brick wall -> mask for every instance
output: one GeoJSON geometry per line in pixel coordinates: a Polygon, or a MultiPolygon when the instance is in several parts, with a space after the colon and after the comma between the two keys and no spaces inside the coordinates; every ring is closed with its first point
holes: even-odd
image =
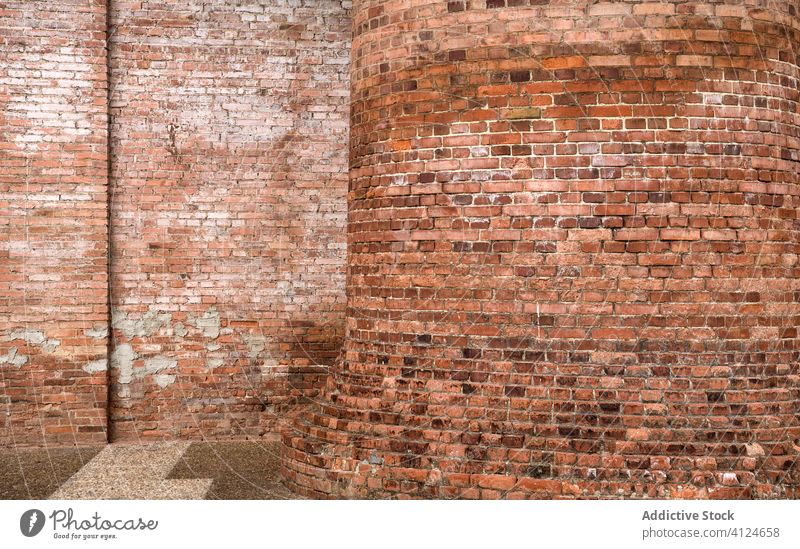
{"type": "Polygon", "coordinates": [[[0,445],[95,443],[106,440],[107,310],[107,176],[105,3],[87,0],[43,1],[5,1],[0,4],[0,256],[0,445]]]}
{"type": "Polygon", "coordinates": [[[798,170],[800,143],[797,51],[800,33],[796,3],[784,0],[620,2],[514,0],[358,1],[353,9],[354,42],[351,58],[349,4],[336,1],[119,1],[4,2],[0,8],[0,226],[0,390],[0,445],[265,436],[303,395],[319,402],[285,431],[284,469],[291,488],[309,496],[432,497],[798,497],[800,441],[798,170]],[[344,335],[345,199],[349,109],[351,116],[346,338],[321,399],[316,395],[344,335]]]}
{"type": "Polygon", "coordinates": [[[800,480],[800,387],[798,370],[800,137],[798,46],[800,27],[795,1],[566,2],[494,0],[418,2],[359,0],[354,5],[354,26],[347,332],[344,355],[331,374],[326,400],[285,435],[285,473],[294,489],[309,496],[517,498],[522,497],[797,497],[800,480]]]}
{"type": "Polygon", "coordinates": [[[5,2],[0,5],[0,224],[0,406],[0,445],[80,443],[137,439],[259,436],[270,432],[291,406],[315,395],[340,347],[343,330],[350,31],[349,2],[326,0],[148,2],[71,0],[63,2],[5,2]],[[105,433],[106,415],[112,420],[110,434],[105,433]]]}
{"type": "Polygon", "coordinates": [[[347,6],[336,0],[275,0],[165,2],[116,0],[111,5],[110,38],[112,163],[111,178],[113,340],[110,403],[113,440],[132,439],[260,436],[272,428],[282,409],[300,395],[312,396],[341,346],[344,314],[344,275],[350,23],[347,6]]]}

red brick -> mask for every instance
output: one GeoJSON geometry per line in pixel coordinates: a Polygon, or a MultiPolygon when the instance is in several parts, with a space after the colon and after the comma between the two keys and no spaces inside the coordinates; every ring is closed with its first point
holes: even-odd
{"type": "MultiPolygon", "coordinates": [[[[394,488],[390,485],[360,496],[529,497],[709,497],[721,474],[735,474],[738,482],[788,495],[781,461],[754,469],[740,459],[745,440],[771,441],[782,447],[800,434],[795,403],[797,367],[788,364],[799,349],[795,331],[782,340],[780,327],[800,312],[791,292],[799,292],[794,243],[797,171],[784,163],[796,155],[796,142],[781,153],[764,147],[759,121],[791,120],[796,90],[791,88],[793,59],[779,51],[797,51],[796,37],[778,31],[780,21],[798,18],[786,0],[763,9],[716,6],[726,21],[722,32],[712,7],[678,1],[587,3],[568,12],[501,1],[452,12],[444,2],[427,4],[423,22],[417,7],[381,2],[387,18],[405,26],[370,26],[361,14],[374,0],[360,0],[354,4],[355,39],[351,130],[349,332],[344,344],[346,358],[333,366],[330,399],[309,416],[346,434],[349,445],[324,434],[329,455],[383,456],[382,478],[400,477],[400,462],[424,469],[454,464],[444,449],[383,435],[424,429],[428,438],[458,436],[459,486],[394,488]],[[454,194],[411,194],[411,203],[389,202],[391,174],[433,173],[437,161],[465,158],[455,144],[437,142],[390,157],[393,128],[404,128],[403,140],[442,135],[480,138],[482,166],[462,163],[436,170],[434,181],[454,194]],[[541,118],[514,125],[500,116],[531,107],[540,107],[541,118]],[[719,456],[693,485],[692,462],[699,455],[719,456]],[[395,84],[412,76],[431,93],[421,98],[395,84]],[[778,368],[774,388],[757,381],[752,372],[778,368]],[[527,33],[519,22],[543,19],[548,33],[527,33]],[[490,30],[453,37],[447,30],[459,25],[490,30]],[[642,28],[648,30],[647,52],[634,52],[629,44],[640,43],[642,28]],[[420,49],[419,29],[423,26],[436,48],[420,49]],[[453,103],[453,96],[479,99],[472,109],[453,103]],[[399,417],[376,413],[413,402],[399,417]],[[530,452],[529,463],[510,458],[521,448],[530,452]],[[446,118],[456,108],[469,125],[446,118]],[[767,416],[788,431],[767,429],[767,416]],[[750,20],[750,10],[771,21],[750,20]],[[531,56],[517,45],[531,44],[531,56]],[[709,364],[726,369],[714,375],[709,364]],[[758,355],[758,364],[741,364],[758,355]]],[[[328,470],[344,470],[333,459],[321,458],[328,470]]],[[[301,458],[283,462],[302,469],[301,458]]]]}
{"type": "Polygon", "coordinates": [[[797,497],[798,341],[797,172],[795,63],[797,12],[789,0],[753,0],[747,7],[679,2],[591,2],[556,11],[539,1],[437,2],[415,4],[356,0],[350,14],[339,4],[187,2],[196,18],[168,13],[152,2],[15,1],[0,11],[5,64],[0,69],[0,227],[0,352],[3,402],[10,412],[0,424],[2,444],[68,444],[104,441],[109,415],[111,439],[273,437],[285,419],[283,463],[288,486],[308,497],[797,497]],[[764,457],[746,455],[754,440],[764,447],[764,457]],[[114,308],[109,342],[108,303],[114,308]]]}

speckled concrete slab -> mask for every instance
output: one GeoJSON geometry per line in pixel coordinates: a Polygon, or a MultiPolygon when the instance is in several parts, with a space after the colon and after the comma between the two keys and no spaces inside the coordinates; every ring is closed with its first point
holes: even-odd
{"type": "Polygon", "coordinates": [[[212,484],[213,479],[165,479],[189,446],[190,442],[164,442],[142,446],[110,445],[105,448],[50,496],[50,499],[203,499],[212,484]]]}

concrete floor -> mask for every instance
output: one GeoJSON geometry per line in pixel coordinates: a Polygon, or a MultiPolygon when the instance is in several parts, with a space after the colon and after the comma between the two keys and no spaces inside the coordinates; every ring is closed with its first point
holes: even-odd
{"type": "Polygon", "coordinates": [[[143,445],[115,444],[104,446],[65,448],[0,449],[0,499],[287,499],[295,497],[280,483],[278,443],[230,441],[226,442],[166,442],[143,445]]]}

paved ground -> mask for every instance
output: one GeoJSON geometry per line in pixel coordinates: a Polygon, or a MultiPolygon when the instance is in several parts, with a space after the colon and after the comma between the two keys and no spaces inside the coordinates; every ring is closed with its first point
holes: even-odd
{"type": "Polygon", "coordinates": [[[280,482],[278,443],[260,442],[167,442],[144,445],[113,444],[105,446],[70,448],[0,449],[0,499],[163,499],[286,499],[294,497],[280,482]]]}

